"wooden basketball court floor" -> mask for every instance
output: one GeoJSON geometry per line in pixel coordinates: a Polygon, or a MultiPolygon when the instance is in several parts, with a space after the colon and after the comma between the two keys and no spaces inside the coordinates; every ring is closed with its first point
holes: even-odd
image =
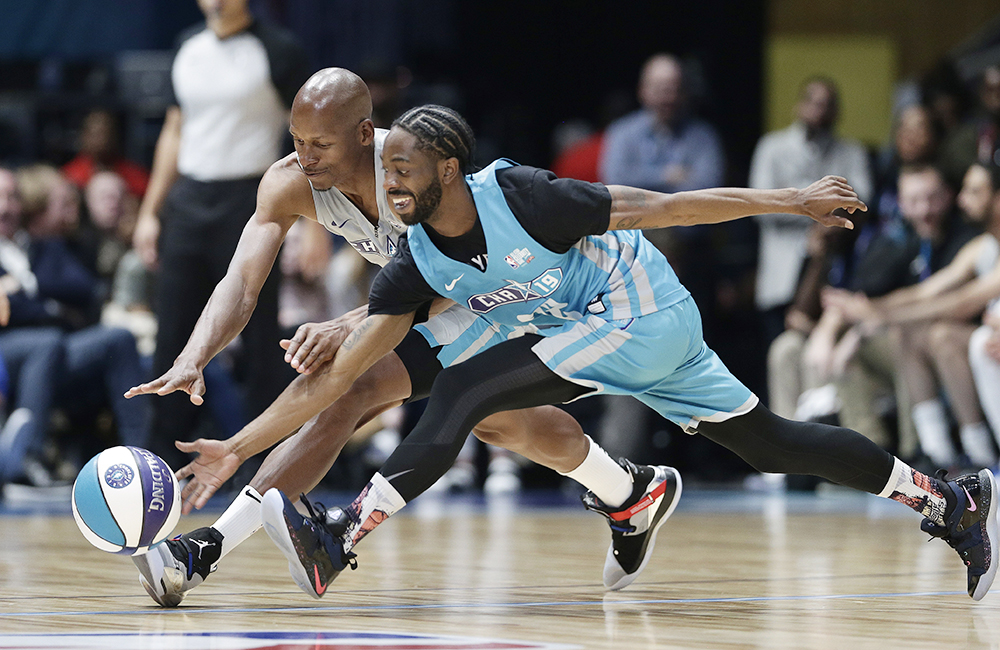
{"type": "MultiPolygon", "coordinates": [[[[601,570],[609,538],[605,521],[562,495],[533,495],[501,500],[425,496],[384,524],[358,547],[359,570],[343,572],[322,600],[310,599],[291,582],[284,559],[262,531],[223,560],[218,571],[174,610],[160,609],[146,596],[129,559],[97,551],[82,538],[65,506],[46,510],[5,507],[0,515],[0,648],[310,649],[413,648],[485,649],[526,648],[650,649],[655,648],[1000,648],[1000,589],[977,604],[965,594],[965,571],[956,554],[940,540],[930,541],[918,530],[919,517],[899,504],[862,494],[836,490],[814,494],[687,490],[676,513],[660,532],[654,556],[639,581],[621,592],[605,593],[601,586],[601,570]]],[[[180,531],[212,523],[217,512],[182,518],[180,531]]]]}

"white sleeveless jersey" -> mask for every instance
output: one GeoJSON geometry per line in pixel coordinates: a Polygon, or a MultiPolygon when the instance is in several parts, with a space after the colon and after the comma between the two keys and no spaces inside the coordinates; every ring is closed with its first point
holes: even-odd
{"type": "Polygon", "coordinates": [[[376,129],[375,134],[374,148],[377,202],[379,217],[378,225],[374,227],[358,208],[336,187],[322,191],[312,188],[312,193],[318,221],[329,231],[341,236],[367,260],[379,266],[385,266],[396,251],[396,244],[400,235],[406,230],[406,226],[393,215],[383,188],[384,172],[381,162],[381,154],[385,137],[389,131],[382,129],[376,129]]]}

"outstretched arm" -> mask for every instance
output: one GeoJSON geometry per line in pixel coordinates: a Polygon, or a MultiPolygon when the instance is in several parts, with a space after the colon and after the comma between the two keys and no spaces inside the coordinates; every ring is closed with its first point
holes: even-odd
{"type": "Polygon", "coordinates": [[[837,226],[850,229],[854,227],[849,219],[833,214],[834,210],[843,209],[850,213],[867,208],[844,178],[828,176],[803,189],[792,188],[773,190],[738,188],[717,188],[665,194],[623,186],[608,186],[612,199],[609,230],[644,229],[719,223],[764,213],[782,213],[804,215],[826,226],[837,226]]]}
{"type": "Polygon", "coordinates": [[[298,376],[264,412],[235,435],[224,441],[196,441],[192,443],[178,443],[178,447],[185,452],[208,452],[206,458],[199,457],[176,473],[179,480],[193,475],[192,488],[184,492],[184,511],[189,512],[192,507],[201,508],[224,481],[228,479],[245,460],[281,441],[342,396],[361,375],[402,341],[413,322],[413,313],[401,315],[370,315],[342,343],[334,359],[315,372],[298,376]]]}
{"type": "Polygon", "coordinates": [[[153,381],[130,389],[124,397],[153,393],[165,395],[181,389],[189,394],[192,403],[200,406],[205,389],[202,371],[209,361],[242,331],[254,310],[261,289],[273,265],[282,243],[291,225],[298,219],[302,206],[296,204],[296,187],[273,165],[262,181],[258,193],[257,209],[245,227],[225,276],[215,288],[183,350],[166,373],[153,381]]]}

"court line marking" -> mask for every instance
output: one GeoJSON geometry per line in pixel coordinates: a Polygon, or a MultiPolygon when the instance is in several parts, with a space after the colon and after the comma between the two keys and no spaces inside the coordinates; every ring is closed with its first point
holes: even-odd
{"type": "Polygon", "coordinates": [[[169,609],[152,607],[140,610],[47,612],[20,612],[0,613],[0,619],[25,616],[36,617],[108,615],[130,616],[135,615],[168,615],[172,610],[189,614],[306,612],[326,613],[333,612],[361,614],[386,611],[449,609],[495,609],[533,607],[652,605],[681,605],[762,602],[783,602],[860,599],[931,597],[966,595],[961,591],[929,591],[923,592],[832,594],[785,596],[763,596],[663,599],[556,601],[474,603],[403,604],[387,605],[310,607],[300,606],[248,608],[208,608],[188,607],[169,609]]]}
{"type": "MultiPolygon", "coordinates": [[[[666,581],[643,583],[634,587],[631,592],[661,588],[674,588],[678,586],[733,584],[752,584],[756,583],[772,585],[784,583],[883,578],[934,578],[951,575],[955,572],[949,568],[932,571],[843,574],[835,574],[748,578],[709,578],[694,580],[666,581]]],[[[431,593],[463,593],[484,591],[483,587],[477,586],[453,587],[410,587],[391,589],[377,589],[347,590],[338,592],[339,596],[347,597],[355,595],[375,596],[385,594],[395,595],[413,593],[425,595],[431,593]]],[[[600,589],[596,583],[581,583],[570,585],[516,585],[495,587],[493,591],[513,592],[539,590],[556,591],[574,591],[582,589],[600,589]]],[[[239,597],[297,595],[299,590],[285,590],[222,592],[213,592],[211,597],[239,597]]],[[[0,602],[8,602],[34,600],[69,600],[83,598],[77,595],[32,594],[34,595],[0,596],[0,602]]],[[[103,599],[125,599],[136,598],[141,594],[107,594],[99,597],[103,599]]]]}

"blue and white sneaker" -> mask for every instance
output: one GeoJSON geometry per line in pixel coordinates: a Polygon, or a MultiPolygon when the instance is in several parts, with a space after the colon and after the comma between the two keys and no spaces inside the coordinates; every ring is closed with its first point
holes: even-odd
{"type": "Polygon", "coordinates": [[[984,469],[975,474],[962,475],[950,480],[944,478],[943,471],[939,473],[940,485],[951,492],[951,498],[946,497],[947,502],[954,505],[953,510],[945,516],[945,525],[941,526],[926,518],[921,523],[922,530],[945,541],[956,550],[967,567],[968,579],[968,594],[975,600],[981,600],[990,589],[996,575],[997,567],[993,554],[998,538],[998,525],[996,511],[996,483],[993,473],[988,469],[984,469]]]}
{"type": "Polygon", "coordinates": [[[177,607],[186,593],[203,582],[211,572],[215,571],[222,552],[223,535],[214,528],[204,527],[157,544],[143,555],[131,556],[140,573],[139,581],[151,598],[163,607],[177,607]]]}
{"type": "Polygon", "coordinates": [[[295,582],[303,591],[317,599],[323,596],[329,585],[347,565],[356,570],[357,564],[354,552],[345,552],[341,537],[346,533],[349,522],[346,512],[339,508],[326,509],[320,503],[312,504],[301,494],[300,499],[309,511],[309,518],[301,515],[290,500],[278,488],[271,488],[264,494],[261,507],[262,520],[264,529],[288,560],[290,572],[295,582]]]}
{"type": "Polygon", "coordinates": [[[603,574],[603,584],[609,590],[619,590],[631,584],[646,567],[655,544],[656,533],[675,509],[682,491],[682,481],[678,470],[667,466],[636,465],[626,459],[622,458],[617,462],[632,475],[634,488],[631,497],[620,507],[610,507],[603,504],[590,490],[581,497],[586,507],[605,516],[612,530],[612,541],[607,553],[603,574]]]}

